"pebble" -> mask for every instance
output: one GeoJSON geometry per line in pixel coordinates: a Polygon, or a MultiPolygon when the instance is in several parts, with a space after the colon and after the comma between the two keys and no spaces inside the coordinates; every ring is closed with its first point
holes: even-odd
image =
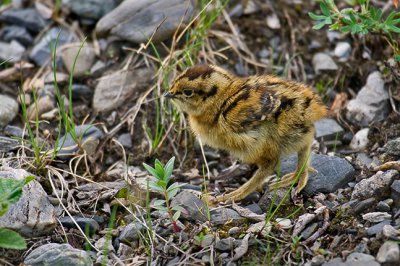
{"type": "Polygon", "coordinates": [[[394,156],[400,156],[400,137],[392,140],[390,140],[384,145],[383,149],[386,154],[394,156]]]}
{"type": "Polygon", "coordinates": [[[94,243],[94,246],[101,252],[105,251],[106,250],[108,252],[115,252],[115,250],[112,244],[112,239],[107,236],[103,236],[94,243]]]}
{"type": "Polygon", "coordinates": [[[385,201],[381,201],[379,202],[378,202],[377,206],[377,210],[381,212],[388,212],[390,211],[390,207],[385,201]]]}
{"type": "Polygon", "coordinates": [[[203,201],[197,197],[192,193],[186,190],[183,190],[175,196],[172,200],[171,203],[171,207],[178,206],[182,206],[185,210],[185,211],[181,213],[181,217],[191,221],[200,222],[202,223],[207,221],[207,208],[203,201]]]}
{"type": "Polygon", "coordinates": [[[399,244],[395,242],[391,241],[386,241],[379,249],[379,250],[376,256],[377,261],[381,263],[396,263],[400,262],[400,251],[399,244]]]}
{"type": "Polygon", "coordinates": [[[4,41],[5,42],[10,42],[13,40],[15,40],[26,47],[32,44],[33,42],[33,38],[31,34],[27,31],[25,27],[23,27],[15,25],[12,25],[8,26],[4,26],[0,31],[0,39],[4,41]]]}
{"type": "Polygon", "coordinates": [[[384,226],[389,225],[390,225],[390,220],[385,220],[381,222],[372,226],[367,229],[367,234],[370,236],[374,236],[378,234],[382,233],[384,226]]]}
{"type": "Polygon", "coordinates": [[[371,167],[372,163],[373,163],[373,159],[366,154],[367,153],[359,152],[361,153],[357,153],[356,162],[359,166],[368,168],[371,167]]]}
{"type": "Polygon", "coordinates": [[[128,244],[133,241],[138,241],[140,238],[140,233],[145,229],[141,223],[139,222],[132,222],[123,228],[119,236],[120,242],[126,243],[128,244]]]}
{"type": "MultiPolygon", "coordinates": [[[[47,194],[37,180],[33,180],[23,187],[23,193],[21,198],[11,206],[8,212],[4,215],[0,217],[0,228],[5,227],[16,231],[25,236],[32,237],[45,235],[53,231],[57,224],[55,209],[49,200],[47,194]]],[[[4,171],[0,171],[0,175],[2,178],[15,179],[20,180],[28,176],[32,176],[32,174],[22,169],[11,169],[11,168],[4,171]]]]}
{"type": "Polygon", "coordinates": [[[86,43],[85,43],[79,52],[80,47],[81,47],[82,43],[79,42],[75,43],[71,43],[64,45],[60,47],[60,53],[65,67],[70,74],[72,73],[72,69],[74,61],[76,60],[73,76],[75,77],[81,77],[90,73],[91,66],[92,66],[95,60],[95,55],[94,48],[86,43]]]}
{"type": "Polygon", "coordinates": [[[391,197],[394,201],[396,207],[400,207],[400,180],[396,180],[392,183],[391,188],[391,197]]]}
{"type": "Polygon", "coordinates": [[[6,126],[14,119],[18,112],[19,108],[17,101],[15,100],[11,97],[6,95],[1,95],[0,93],[0,129],[4,128],[6,126]]]}
{"type": "MultiPolygon", "coordinates": [[[[102,131],[96,127],[92,125],[79,125],[74,128],[76,136],[80,142],[81,148],[85,150],[88,155],[92,155],[95,151],[99,141],[103,136],[102,131]]],[[[76,143],[71,134],[69,133],[60,137],[60,141],[58,143],[57,149],[60,149],[57,155],[61,160],[67,160],[78,152],[79,152],[79,148],[76,143]]]]}
{"type": "Polygon", "coordinates": [[[214,209],[210,211],[211,223],[216,226],[218,225],[222,225],[229,221],[234,225],[243,224],[246,220],[246,218],[244,218],[238,214],[235,210],[229,208],[224,207],[220,208],[214,209]]]}
{"type": "Polygon", "coordinates": [[[81,84],[72,84],[71,90],[72,92],[72,99],[75,100],[80,100],[85,99],[90,100],[93,95],[93,93],[92,89],[85,85],[81,84]]]}
{"type": "Polygon", "coordinates": [[[20,147],[21,142],[17,140],[12,138],[1,136],[0,137],[0,152],[2,153],[6,153],[15,150],[19,147],[20,147]]]}
{"type": "Polygon", "coordinates": [[[74,248],[69,244],[50,243],[41,246],[35,249],[31,252],[27,256],[24,261],[25,265],[35,266],[48,265],[64,265],[85,266],[89,266],[94,265],[89,255],[85,251],[74,248]]]}
{"type": "MultiPolygon", "coordinates": [[[[47,31],[39,40],[33,47],[29,55],[30,59],[31,59],[39,66],[43,66],[47,63],[50,63],[51,55],[51,49],[49,48],[51,43],[55,43],[58,35],[59,35],[58,41],[57,56],[60,55],[59,47],[64,44],[73,42],[78,40],[78,38],[75,34],[71,33],[66,30],[62,28],[57,27],[53,27],[47,31]]],[[[61,63],[61,59],[56,61],[58,67],[61,63]]]]}
{"type": "MultiPolygon", "coordinates": [[[[355,171],[352,165],[346,160],[338,157],[312,153],[310,158],[311,166],[319,172],[315,173],[309,173],[309,180],[306,186],[302,191],[305,195],[309,196],[319,192],[326,193],[335,192],[337,189],[345,187],[354,177],[355,171]]],[[[292,172],[295,170],[297,162],[297,155],[293,155],[281,160],[281,175],[292,172]]]]}
{"type": "Polygon", "coordinates": [[[278,189],[271,191],[266,191],[258,203],[258,204],[264,212],[268,212],[272,204],[275,208],[277,206],[284,200],[283,204],[290,204],[290,195],[287,194],[287,189],[283,188],[279,189],[278,189]]]}
{"type": "Polygon", "coordinates": [[[271,228],[271,224],[269,223],[265,224],[267,223],[264,221],[263,221],[253,224],[250,225],[246,232],[248,233],[259,234],[260,234],[265,237],[269,237],[267,236],[270,234],[271,228]]]}
{"type": "Polygon", "coordinates": [[[395,170],[384,171],[386,172],[379,171],[374,175],[368,178],[362,180],[358,183],[355,186],[350,199],[365,199],[373,197],[377,197],[382,198],[386,195],[389,195],[390,191],[390,186],[394,180],[394,179],[398,177],[399,173],[395,170]]]}
{"type": "Polygon", "coordinates": [[[389,112],[389,95],[387,91],[384,86],[384,81],[380,72],[376,71],[368,75],[367,81],[365,85],[357,94],[356,98],[349,101],[346,107],[346,117],[350,122],[354,124],[359,125],[366,127],[372,122],[376,122],[384,120],[387,116],[389,112]]]}
{"type": "Polygon", "coordinates": [[[201,239],[200,243],[199,243],[202,248],[205,248],[211,246],[214,242],[214,235],[210,234],[206,234],[208,235],[204,235],[201,239]]]}
{"type": "Polygon", "coordinates": [[[217,239],[215,243],[215,249],[216,249],[222,252],[232,251],[234,247],[235,238],[231,237],[227,237],[229,238],[221,239],[217,239]]]}
{"type": "Polygon", "coordinates": [[[350,148],[355,151],[361,151],[366,149],[368,145],[369,141],[368,137],[369,129],[370,128],[366,128],[359,130],[353,137],[353,138],[350,143],[350,148]]]}
{"type": "Polygon", "coordinates": [[[236,227],[231,227],[228,231],[228,235],[232,236],[237,235],[241,233],[241,229],[240,228],[235,226],[236,227]]]}
{"type": "Polygon", "coordinates": [[[130,133],[123,133],[125,134],[121,134],[118,138],[118,143],[119,141],[122,145],[124,147],[129,149],[133,147],[132,138],[130,133]]]}
{"type": "Polygon", "coordinates": [[[393,216],[386,212],[372,212],[362,215],[362,217],[363,219],[368,221],[372,223],[377,223],[381,222],[385,220],[390,220],[392,217],[393,216]]]}
{"type": "Polygon", "coordinates": [[[344,265],[350,265],[348,266],[355,265],[360,265],[362,261],[362,264],[364,266],[379,266],[379,262],[378,264],[375,259],[372,255],[358,252],[352,252],[346,259],[346,264],[344,265]],[[356,263],[358,264],[351,264],[352,262],[356,263]]]}
{"type": "Polygon", "coordinates": [[[400,230],[394,228],[394,227],[389,224],[383,226],[382,232],[385,237],[392,238],[399,240],[400,232],[400,230]]]}
{"type": "Polygon", "coordinates": [[[194,7],[192,2],[177,0],[165,0],[161,1],[155,0],[126,0],[99,20],[96,26],[96,33],[100,36],[108,34],[124,40],[131,41],[137,43],[147,43],[149,38],[152,37],[152,43],[158,43],[169,38],[173,35],[180,24],[186,25],[190,20],[194,11],[194,7]]]}
{"type": "Polygon", "coordinates": [[[123,71],[118,71],[111,74],[106,75],[100,78],[99,82],[96,87],[93,97],[93,108],[95,112],[104,112],[109,111],[115,109],[122,104],[133,95],[134,92],[146,88],[150,82],[154,73],[154,71],[150,68],[142,68],[140,69],[131,70],[123,71]]]}
{"type": "Polygon", "coordinates": [[[342,127],[336,122],[336,120],[329,118],[324,118],[314,123],[316,131],[315,135],[316,139],[320,141],[322,139],[325,141],[331,140],[340,139],[344,131],[342,127]]]}
{"type": "Polygon", "coordinates": [[[371,206],[372,206],[376,203],[376,199],[372,197],[361,201],[356,200],[352,201],[349,202],[351,207],[353,208],[353,212],[356,214],[359,214],[367,209],[371,208],[371,206]]]}
{"type": "Polygon", "coordinates": [[[267,16],[266,21],[268,27],[275,30],[278,29],[282,28],[281,27],[280,21],[277,15],[275,14],[277,13],[273,13],[273,14],[267,16]]]}
{"type": "Polygon", "coordinates": [[[37,33],[41,31],[45,27],[49,24],[49,21],[45,20],[38,12],[35,8],[27,8],[23,9],[10,9],[6,10],[0,14],[0,22],[4,22],[8,24],[14,24],[26,28],[33,33],[37,33]]]}
{"type": "Polygon", "coordinates": [[[347,42],[338,42],[334,50],[334,55],[342,60],[339,61],[346,61],[349,56],[350,56],[351,52],[352,49],[350,44],[347,42]]]}
{"type": "Polygon", "coordinates": [[[20,61],[25,51],[25,47],[21,45],[18,41],[14,40],[13,39],[10,43],[0,42],[0,62],[5,61],[16,62],[20,61]]]}
{"type": "Polygon", "coordinates": [[[73,13],[77,15],[81,18],[97,20],[115,8],[116,4],[116,0],[88,0],[84,1],[76,0],[62,0],[62,4],[66,7],[73,13]]]}
{"type": "Polygon", "coordinates": [[[315,72],[318,73],[322,71],[334,71],[338,69],[338,67],[334,61],[328,54],[324,53],[315,53],[313,57],[312,62],[314,69],[315,72]]]}
{"type": "Polygon", "coordinates": [[[276,218],[276,220],[278,227],[284,229],[288,229],[292,227],[293,225],[290,219],[282,218],[276,218]]]}
{"type": "Polygon", "coordinates": [[[73,217],[73,219],[69,216],[66,216],[59,218],[59,221],[64,227],[69,228],[76,228],[76,226],[75,221],[81,229],[86,233],[92,234],[98,231],[100,227],[97,221],[91,218],[81,217],[73,217]]]}
{"type": "Polygon", "coordinates": [[[306,240],[307,239],[317,231],[319,227],[319,224],[317,223],[312,223],[312,224],[308,226],[301,232],[300,236],[302,240],[306,240]]]}
{"type": "Polygon", "coordinates": [[[3,131],[5,135],[12,137],[23,138],[24,134],[24,130],[18,126],[6,125],[3,131]]]}

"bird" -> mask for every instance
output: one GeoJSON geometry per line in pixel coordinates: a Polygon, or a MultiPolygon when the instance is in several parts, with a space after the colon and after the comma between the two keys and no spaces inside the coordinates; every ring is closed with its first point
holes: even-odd
{"type": "Polygon", "coordinates": [[[268,189],[274,189],[287,187],[297,182],[297,186],[292,189],[292,197],[298,195],[307,184],[309,172],[314,170],[308,163],[315,131],[314,122],[327,116],[327,110],[318,94],[305,84],[285,79],[272,75],[256,75],[245,77],[240,77],[229,71],[216,65],[200,64],[187,69],[175,78],[169,90],[163,95],[187,115],[190,127],[196,137],[203,143],[213,148],[225,150],[245,163],[256,165],[258,168],[250,179],[237,189],[232,192],[214,197],[213,202],[237,202],[245,198],[254,191],[262,191],[265,183],[268,183],[268,189]],[[278,179],[271,178],[281,157],[296,152],[298,156],[297,166],[294,172],[285,175],[278,179]]]}

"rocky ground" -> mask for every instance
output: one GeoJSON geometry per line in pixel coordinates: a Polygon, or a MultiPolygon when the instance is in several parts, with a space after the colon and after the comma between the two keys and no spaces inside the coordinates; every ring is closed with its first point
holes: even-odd
{"type": "MultiPolygon", "coordinates": [[[[20,251],[0,249],[0,265],[174,265],[400,265],[400,216],[400,91],[396,65],[391,60],[391,49],[380,36],[355,36],[327,30],[313,30],[308,11],[318,12],[317,2],[297,0],[275,1],[231,1],[222,9],[220,2],[172,0],[140,0],[42,1],[17,0],[0,5],[0,177],[20,179],[33,174],[37,179],[24,187],[22,197],[0,220],[0,226],[15,230],[26,238],[29,249],[20,251]],[[291,202],[286,189],[252,194],[240,203],[210,207],[199,197],[207,192],[215,194],[233,190],[245,182],[254,169],[237,161],[225,153],[205,147],[204,158],[199,144],[190,135],[182,115],[175,111],[162,97],[169,83],[180,70],[195,61],[218,64],[240,75],[271,73],[309,84],[320,94],[329,109],[329,117],[316,123],[316,133],[311,164],[316,169],[303,193],[304,204],[298,207],[291,202]],[[164,198],[156,191],[149,191],[142,181],[151,178],[142,166],[143,161],[151,165],[156,157],[165,162],[172,156],[176,157],[173,182],[185,184],[170,204],[183,207],[176,229],[166,214],[152,208],[154,200],[164,198]],[[60,102],[71,105],[76,134],[80,137],[77,145],[73,134],[60,125],[60,102]],[[26,120],[31,121],[34,137],[30,138],[26,120]],[[85,36],[86,40],[73,68],[73,62],[85,36]],[[57,38],[58,43],[54,62],[51,51],[57,38]],[[41,153],[35,153],[33,143],[39,143],[41,153]],[[54,159],[52,150],[62,148],[54,159]],[[66,97],[58,98],[57,87],[66,97]],[[195,57],[186,57],[185,52],[193,53],[195,57]]],[[[285,174],[294,169],[297,157],[282,158],[280,173],[285,174]]],[[[390,1],[370,1],[385,12],[394,9],[390,1]]]]}

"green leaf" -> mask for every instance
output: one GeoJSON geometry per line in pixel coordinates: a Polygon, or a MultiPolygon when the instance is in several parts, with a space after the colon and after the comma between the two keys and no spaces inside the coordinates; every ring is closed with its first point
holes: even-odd
{"type": "Polygon", "coordinates": [[[400,33],[400,28],[397,27],[392,25],[390,25],[386,28],[389,28],[387,29],[396,33],[400,33]]]}
{"type": "Polygon", "coordinates": [[[167,192],[172,190],[181,188],[182,187],[186,185],[183,183],[173,183],[172,185],[168,187],[167,192]]]}
{"type": "Polygon", "coordinates": [[[157,177],[157,174],[154,168],[149,165],[145,163],[143,163],[144,168],[152,175],[155,177],[157,177]]]}
{"type": "Polygon", "coordinates": [[[154,209],[159,210],[163,212],[168,212],[167,208],[164,206],[153,206],[154,209]]]}
{"type": "Polygon", "coordinates": [[[173,221],[177,221],[179,218],[181,214],[181,212],[180,211],[176,211],[172,218],[173,221]]]}
{"type": "Polygon", "coordinates": [[[385,22],[386,24],[390,24],[393,19],[397,13],[396,11],[392,11],[386,19],[385,22]]]}
{"type": "Polygon", "coordinates": [[[165,172],[163,167],[161,163],[157,160],[159,162],[155,164],[155,169],[157,174],[157,178],[161,180],[165,180],[165,172]]]}
{"type": "Polygon", "coordinates": [[[150,181],[149,180],[148,185],[152,190],[155,190],[163,193],[164,192],[164,188],[160,186],[156,183],[154,181],[150,181]]]}
{"type": "Polygon", "coordinates": [[[181,211],[181,212],[185,210],[182,206],[177,205],[177,206],[172,207],[171,209],[175,211],[181,211]]]}
{"type": "Polygon", "coordinates": [[[321,1],[320,4],[320,8],[323,14],[327,17],[329,17],[330,16],[330,12],[328,7],[325,2],[321,1]]]}
{"type": "Polygon", "coordinates": [[[324,21],[318,23],[312,27],[314,30],[318,30],[322,28],[326,25],[324,21]]]}
{"type": "Polygon", "coordinates": [[[162,206],[167,202],[165,200],[161,200],[157,199],[159,200],[155,200],[153,204],[153,206],[162,206]]]}
{"type": "Polygon", "coordinates": [[[179,188],[178,188],[171,190],[167,192],[168,196],[169,199],[173,199],[171,198],[175,197],[179,190],[179,188]]]}
{"type": "Polygon", "coordinates": [[[0,178],[0,216],[4,215],[8,210],[11,205],[11,204],[15,203],[19,200],[22,195],[22,187],[31,181],[36,178],[33,176],[28,176],[22,180],[14,179],[0,178]]]}
{"type": "Polygon", "coordinates": [[[168,184],[168,182],[163,180],[159,180],[157,181],[157,185],[158,185],[164,189],[166,189],[168,184]]]}
{"type": "Polygon", "coordinates": [[[322,20],[326,19],[326,16],[321,15],[317,15],[311,12],[308,13],[308,14],[311,19],[316,20],[322,20]]]}
{"type": "Polygon", "coordinates": [[[9,229],[4,228],[0,228],[0,248],[14,249],[18,249],[22,250],[27,248],[26,244],[25,239],[16,232],[9,229]]]}
{"type": "Polygon", "coordinates": [[[396,62],[400,62],[400,55],[395,55],[395,60],[396,62]]]}
{"type": "Polygon", "coordinates": [[[165,168],[165,174],[168,179],[171,177],[173,171],[174,165],[175,157],[172,157],[166,164],[164,168],[165,168]]]}

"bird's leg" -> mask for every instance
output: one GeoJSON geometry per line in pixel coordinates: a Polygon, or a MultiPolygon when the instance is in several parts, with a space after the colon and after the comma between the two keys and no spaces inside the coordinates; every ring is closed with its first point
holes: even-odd
{"type": "Polygon", "coordinates": [[[275,181],[269,184],[269,187],[271,190],[279,188],[288,187],[295,182],[299,182],[295,190],[294,194],[298,194],[306,185],[308,181],[308,175],[309,171],[312,172],[316,172],[315,168],[309,167],[309,159],[311,147],[311,143],[298,151],[298,161],[297,166],[295,172],[284,175],[279,181],[275,181]]]}
{"type": "Polygon", "coordinates": [[[269,161],[268,165],[259,165],[259,169],[255,173],[246,183],[236,190],[230,193],[216,197],[214,201],[217,202],[231,202],[235,201],[235,202],[239,201],[243,199],[251,193],[258,190],[264,182],[265,178],[269,176],[273,171],[275,167],[276,163],[269,161]]]}

